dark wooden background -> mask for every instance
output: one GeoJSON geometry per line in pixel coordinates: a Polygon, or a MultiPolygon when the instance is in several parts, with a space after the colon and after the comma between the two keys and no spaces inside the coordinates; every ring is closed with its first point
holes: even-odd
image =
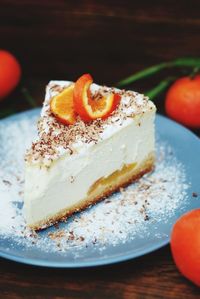
{"type": "Polygon", "coordinates": [[[192,0],[188,1],[181,0],[155,1],[121,1],[117,0],[97,1],[53,1],[49,0],[37,1],[0,0],[0,26],[1,47],[9,49],[16,54],[22,64],[25,77],[41,78],[47,80],[54,78],[59,79],[68,78],[75,79],[82,73],[87,71],[92,73],[98,82],[111,84],[135,71],[152,64],[182,56],[199,56],[200,50],[200,2],[192,0]]]}
{"type": "MultiPolygon", "coordinates": [[[[50,1],[0,0],[0,47],[12,51],[18,58],[23,68],[23,80],[22,85],[27,87],[37,103],[41,104],[44,94],[44,86],[50,79],[66,79],[75,80],[81,73],[90,72],[94,77],[96,82],[111,85],[130,74],[143,68],[164,61],[184,56],[200,56],[200,1],[196,0],[138,1],[90,1],[50,1]]],[[[169,246],[143,258],[113,266],[78,270],[52,270],[26,266],[4,260],[0,260],[0,298],[129,298],[199,298],[200,291],[180,275],[173,263],[170,253],[169,246]]],[[[8,99],[0,104],[0,111],[8,107],[13,108],[18,111],[30,108],[18,89],[8,99]]],[[[137,83],[132,88],[144,92],[158,82],[166,74],[161,74],[155,78],[137,83]]],[[[159,112],[163,113],[164,94],[156,100],[159,112]]]]}

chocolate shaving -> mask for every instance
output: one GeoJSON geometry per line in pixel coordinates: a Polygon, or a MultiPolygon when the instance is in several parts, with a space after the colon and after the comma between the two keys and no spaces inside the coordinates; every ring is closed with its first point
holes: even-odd
{"type": "Polygon", "coordinates": [[[137,114],[142,113],[143,109],[147,106],[148,99],[142,95],[139,102],[137,99],[138,94],[132,91],[117,90],[114,88],[109,88],[104,86],[99,88],[100,89],[92,94],[94,100],[98,100],[109,93],[119,93],[126,100],[121,101],[117,109],[105,120],[99,119],[86,123],[78,116],[75,125],[64,125],[57,120],[51,112],[49,103],[52,97],[63,91],[64,87],[57,84],[50,83],[47,88],[47,95],[49,91],[49,98],[44,101],[43,114],[38,123],[38,128],[39,140],[33,142],[31,148],[26,152],[25,161],[35,161],[49,164],[60,155],[63,150],[71,155],[77,152],[74,147],[75,143],[79,142],[87,144],[91,143],[96,144],[102,139],[102,134],[107,126],[113,125],[115,123],[122,125],[124,120],[128,119],[129,117],[133,117],[137,114]],[[134,107],[135,113],[126,110],[130,107],[134,107]]]}

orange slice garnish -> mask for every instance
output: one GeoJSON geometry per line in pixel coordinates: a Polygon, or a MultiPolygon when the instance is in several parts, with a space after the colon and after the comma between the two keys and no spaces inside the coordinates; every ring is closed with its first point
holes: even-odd
{"type": "Polygon", "coordinates": [[[105,96],[101,96],[95,99],[95,97],[93,100],[90,90],[90,85],[91,85],[93,81],[92,77],[88,74],[83,74],[76,82],[74,88],[74,106],[75,112],[79,114],[82,119],[87,122],[99,118],[104,119],[108,117],[117,107],[120,101],[121,97],[119,94],[115,93],[109,93],[109,94],[105,96]]]}
{"type": "Polygon", "coordinates": [[[73,98],[74,84],[71,84],[70,86],[65,89],[59,94],[53,97],[50,103],[50,108],[52,113],[53,113],[57,120],[66,125],[74,124],[76,121],[76,116],[74,110],[74,103],[73,98]]]}

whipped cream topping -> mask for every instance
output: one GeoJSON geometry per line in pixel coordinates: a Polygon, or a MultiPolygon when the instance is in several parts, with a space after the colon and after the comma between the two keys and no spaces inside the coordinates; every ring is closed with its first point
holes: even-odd
{"type": "Polygon", "coordinates": [[[102,86],[95,84],[91,85],[91,95],[96,98],[100,95],[104,95],[108,93],[119,93],[121,96],[121,100],[117,109],[105,120],[99,119],[86,123],[81,120],[80,117],[77,117],[77,122],[73,125],[66,126],[58,121],[51,112],[50,107],[50,100],[74,82],[66,81],[50,81],[46,89],[46,95],[40,119],[38,123],[38,139],[34,142],[32,144],[31,148],[26,152],[25,160],[28,162],[38,163],[48,165],[56,159],[60,157],[64,154],[72,155],[78,152],[85,151],[88,147],[108,138],[111,136],[121,128],[125,127],[138,117],[138,127],[140,124],[139,116],[150,110],[155,110],[155,106],[148,98],[141,94],[131,91],[120,90],[115,88],[102,86]]]}

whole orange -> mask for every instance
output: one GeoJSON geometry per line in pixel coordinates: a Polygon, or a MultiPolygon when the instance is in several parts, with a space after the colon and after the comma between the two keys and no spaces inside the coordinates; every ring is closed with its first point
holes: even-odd
{"type": "Polygon", "coordinates": [[[200,75],[197,75],[193,78],[188,77],[190,76],[180,78],[173,83],[169,89],[166,96],[165,107],[166,112],[168,116],[180,123],[186,126],[193,128],[200,128],[200,75]]]}
{"type": "Polygon", "coordinates": [[[19,63],[15,57],[9,52],[4,50],[0,50],[0,100],[4,98],[9,95],[18,84],[20,80],[21,76],[21,68],[19,63]]]}
{"type": "Polygon", "coordinates": [[[183,215],[175,224],[172,231],[171,238],[171,249],[174,260],[178,268],[183,275],[197,285],[200,286],[200,209],[196,209],[189,212],[183,215]]]}

